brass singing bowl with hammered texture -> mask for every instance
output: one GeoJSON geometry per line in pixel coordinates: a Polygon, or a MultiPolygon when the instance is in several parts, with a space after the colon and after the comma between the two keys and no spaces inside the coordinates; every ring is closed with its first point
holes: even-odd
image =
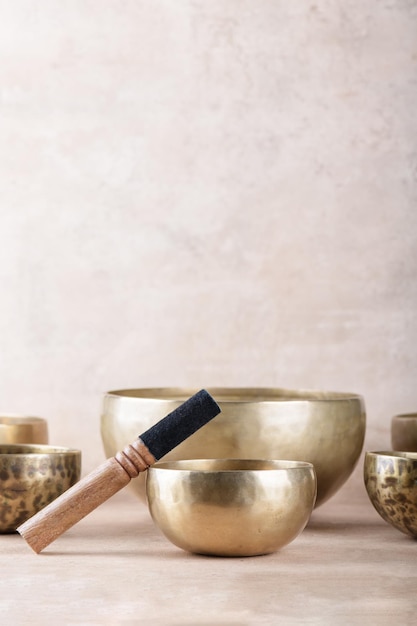
{"type": "Polygon", "coordinates": [[[417,452],[417,413],[408,413],[410,414],[395,415],[391,421],[391,443],[393,450],[399,450],[404,451],[417,452]]]}
{"type": "Polygon", "coordinates": [[[417,537],[417,453],[398,451],[376,451],[366,453],[364,461],[364,481],[368,495],[374,507],[381,517],[395,528],[410,536],[417,537]]]}
{"type": "Polygon", "coordinates": [[[155,523],[171,542],[184,550],[196,553],[217,556],[252,556],[270,553],[280,549],[295,539],[305,527],[313,510],[316,496],[316,479],[313,465],[304,462],[228,459],[160,462],[148,469],[146,485],[149,510],[155,523]]]}
{"type": "MultiPolygon", "coordinates": [[[[164,457],[164,461],[207,458],[280,459],[307,461],[314,465],[317,477],[318,491],[316,506],[320,505],[338,491],[351,474],[359,458],[363,445],[366,423],[364,402],[361,396],[349,393],[309,391],[295,391],[272,388],[207,388],[219,405],[222,412],[211,421],[164,457]]],[[[194,393],[195,389],[167,388],[131,389],[109,392],[104,396],[101,420],[101,433],[105,452],[108,457],[113,456],[129,442],[152,426],[194,393]]],[[[145,477],[140,475],[129,487],[145,503],[145,477]]]]}
{"type": "Polygon", "coordinates": [[[60,495],[80,479],[81,467],[81,451],[47,445],[0,444],[0,533],[13,533],[16,528],[60,495]]]}

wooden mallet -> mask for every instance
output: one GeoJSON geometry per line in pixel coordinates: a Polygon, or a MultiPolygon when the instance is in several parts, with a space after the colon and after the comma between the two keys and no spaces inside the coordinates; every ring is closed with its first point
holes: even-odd
{"type": "Polygon", "coordinates": [[[74,485],[60,496],[16,529],[37,554],[71,527],[130,482],[134,478],[203,426],[220,412],[220,408],[206,390],[201,390],[144,433],[136,440],[74,485]]]}

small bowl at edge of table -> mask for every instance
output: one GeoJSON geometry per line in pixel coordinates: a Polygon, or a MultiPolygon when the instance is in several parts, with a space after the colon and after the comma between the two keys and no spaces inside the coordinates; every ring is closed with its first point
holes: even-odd
{"type": "Polygon", "coordinates": [[[60,495],[79,480],[81,471],[81,451],[68,448],[46,445],[12,444],[0,444],[0,533],[8,533],[13,532],[28,519],[60,495]]]}
{"type": "Polygon", "coordinates": [[[398,530],[410,536],[417,537],[417,453],[397,451],[375,451],[366,452],[364,462],[364,480],[366,489],[371,502],[376,510],[383,519],[398,530]]]}

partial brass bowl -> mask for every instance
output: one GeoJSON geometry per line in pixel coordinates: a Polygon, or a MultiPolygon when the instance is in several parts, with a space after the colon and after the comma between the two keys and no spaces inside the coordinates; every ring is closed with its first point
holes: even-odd
{"type": "MultiPolygon", "coordinates": [[[[221,407],[222,413],[164,457],[163,461],[204,458],[288,459],[306,461],[314,464],[318,485],[317,505],[322,504],[337,492],[351,474],[361,453],[365,432],[366,419],[363,399],[358,395],[346,393],[303,391],[263,388],[207,388],[221,407]]],[[[167,388],[115,390],[105,395],[101,420],[101,433],[106,455],[112,456],[183,402],[197,390],[190,389],[167,388]]],[[[145,478],[141,476],[131,482],[131,488],[145,503],[145,478]]]]}
{"type": "Polygon", "coordinates": [[[413,452],[417,452],[417,413],[411,413],[407,414],[397,415],[392,418],[391,425],[391,442],[393,450],[401,450],[413,452]]]}
{"type": "Polygon", "coordinates": [[[19,443],[36,444],[48,444],[48,427],[47,422],[44,418],[9,414],[5,415],[0,415],[0,444],[15,444],[19,443]]]}
{"type": "Polygon", "coordinates": [[[270,553],[280,549],[296,538],[305,527],[313,510],[316,497],[316,479],[313,466],[308,463],[288,461],[243,460],[235,459],[207,460],[160,462],[148,469],[146,488],[149,508],[152,518],[163,533],[173,544],[187,551],[202,554],[220,556],[252,556],[270,553]]]}
{"type": "Polygon", "coordinates": [[[383,519],[395,528],[408,535],[417,537],[417,453],[397,451],[366,452],[364,463],[364,479],[367,492],[374,507],[383,519]]]}
{"type": "Polygon", "coordinates": [[[46,445],[10,444],[1,444],[0,449],[0,533],[7,533],[14,532],[16,528],[60,495],[80,479],[81,467],[81,451],[46,445]]]}

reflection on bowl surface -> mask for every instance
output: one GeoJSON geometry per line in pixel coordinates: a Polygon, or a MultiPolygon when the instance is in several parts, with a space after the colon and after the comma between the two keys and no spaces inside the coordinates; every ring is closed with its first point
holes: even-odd
{"type": "MultiPolygon", "coordinates": [[[[317,505],[324,502],[337,492],[351,474],[359,458],[364,440],[366,419],[363,399],[359,395],[347,393],[305,391],[265,388],[206,388],[219,404],[222,412],[211,421],[164,457],[163,461],[200,458],[282,459],[308,461],[314,464],[318,486],[317,505]]],[[[104,397],[101,421],[101,433],[106,455],[112,456],[195,393],[196,389],[164,388],[122,390],[110,392],[104,397]]],[[[145,503],[145,479],[141,476],[131,482],[131,488],[145,503]]]]}
{"type": "Polygon", "coordinates": [[[366,452],[364,463],[364,479],[367,492],[374,507],[383,519],[397,529],[408,535],[417,536],[417,453],[392,451],[366,452]]]}
{"type": "Polygon", "coordinates": [[[313,510],[316,496],[316,479],[313,466],[308,463],[288,461],[242,460],[238,459],[204,460],[160,462],[149,469],[146,484],[149,509],[154,521],[169,540],[182,549],[196,553],[220,556],[252,556],[273,552],[288,544],[299,535],[306,525],[313,510]]]}
{"type": "Polygon", "coordinates": [[[79,480],[81,469],[81,451],[60,447],[45,445],[13,444],[1,444],[0,449],[0,533],[14,532],[16,528],[44,507],[79,480]]]}

